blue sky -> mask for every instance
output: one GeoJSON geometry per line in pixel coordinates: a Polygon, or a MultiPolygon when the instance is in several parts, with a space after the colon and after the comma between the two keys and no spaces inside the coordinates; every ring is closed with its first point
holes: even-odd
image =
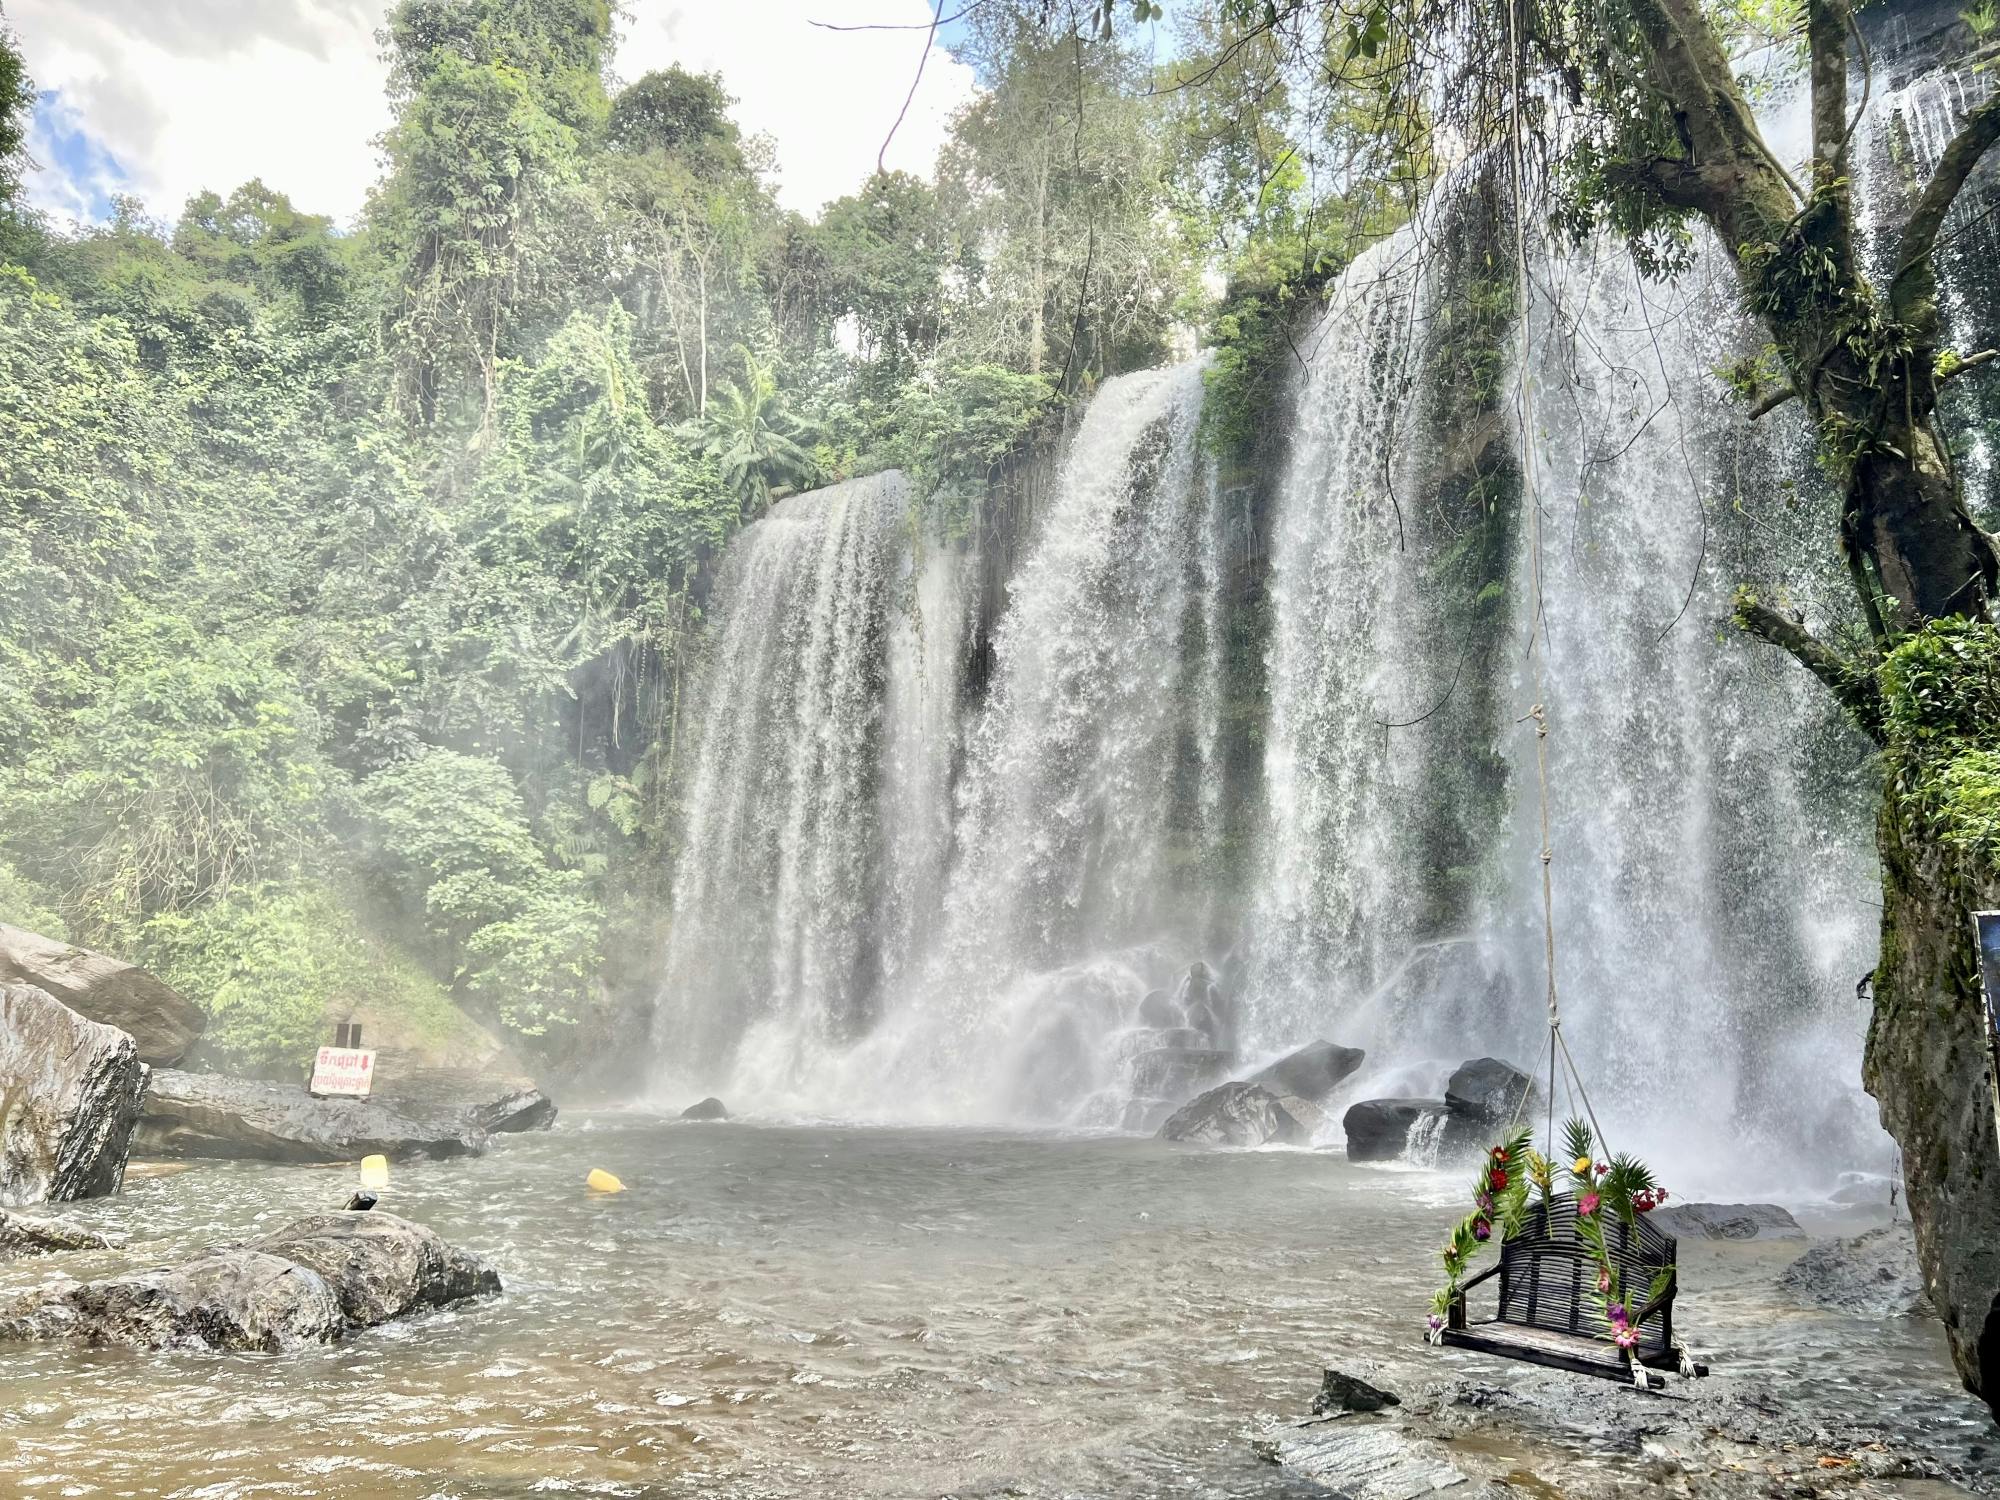
{"type": "MultiPolygon", "coordinates": [[[[156,217],[172,218],[198,190],[225,192],[256,176],[303,208],[349,221],[359,212],[380,169],[373,143],[389,123],[376,33],[391,0],[6,0],[6,13],[41,94],[30,151],[40,166],[26,184],[32,202],[68,219],[105,217],[116,193],[131,193],[156,217]]],[[[616,67],[624,79],[671,63],[723,73],[745,128],[775,141],[780,199],[808,213],[864,180],[909,88],[931,13],[927,0],[625,0],[616,67]],[[877,28],[832,33],[813,21],[877,28]]],[[[917,99],[895,138],[888,165],[928,174],[953,112],[977,92],[971,72],[940,46],[926,64],[917,99]]],[[[944,0],[949,16],[964,0],[944,0]]]]}

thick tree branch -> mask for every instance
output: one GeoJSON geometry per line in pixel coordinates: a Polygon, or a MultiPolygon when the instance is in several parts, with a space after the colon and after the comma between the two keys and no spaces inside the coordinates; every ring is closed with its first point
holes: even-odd
{"type": "Polygon", "coordinates": [[[1841,164],[1849,130],[1848,99],[1848,39],[1852,29],[1847,0],[1808,0],[1808,24],[1813,142],[1812,182],[1815,198],[1834,205],[1835,227],[1831,249],[1843,273],[1852,265],[1851,199],[1841,164]]]}
{"type": "Polygon", "coordinates": [[[1948,212],[1976,166],[1990,147],[2000,140],[2000,93],[1996,93],[1971,112],[1957,136],[1948,145],[1903,229],[1898,242],[1898,267],[1892,282],[1892,298],[1901,303],[1897,290],[1914,271],[1926,265],[1948,212]]]}
{"type": "Polygon", "coordinates": [[[1859,725],[1879,742],[1882,735],[1882,709],[1879,687],[1872,672],[1822,642],[1805,628],[1802,620],[1765,604],[1747,589],[1738,591],[1734,611],[1735,622],[1748,633],[1786,651],[1820,679],[1833,693],[1859,725]]]}

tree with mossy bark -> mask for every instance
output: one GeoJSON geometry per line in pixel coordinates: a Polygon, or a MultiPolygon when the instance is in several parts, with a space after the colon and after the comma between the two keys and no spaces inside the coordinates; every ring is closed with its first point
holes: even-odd
{"type": "MultiPolygon", "coordinates": [[[[1464,139],[1491,141],[1542,169],[1557,227],[1579,238],[1609,231],[1628,240],[1643,271],[1659,274],[1687,263],[1694,225],[1706,225],[1735,268],[1745,308],[1769,340],[1767,356],[1741,385],[1757,415],[1796,401],[1812,424],[1836,512],[1830,520],[1866,627],[1852,643],[1816,635],[1801,617],[1746,587],[1736,597],[1736,622],[1811,670],[1885,753],[1879,832],[1885,907],[1864,1078],[1901,1149],[1923,1269],[1965,1384],[2000,1411],[2000,1163],[1969,909],[2000,904],[2000,844],[1985,838],[1983,820],[2000,798],[2000,637],[1991,624],[2000,548],[1970,515],[1939,410],[1940,387],[1985,363],[1983,355],[1950,349],[1940,313],[1935,254],[1951,208],[2000,134],[2000,94],[1971,109],[1890,237],[1887,280],[1870,279],[1856,242],[1853,155],[1870,69],[1851,0],[1218,0],[1238,34],[1289,38],[1300,65],[1359,82],[1387,56],[1398,65],[1375,81],[1386,128],[1407,124],[1409,98],[1442,97],[1464,139]],[[1810,92],[1811,158],[1791,171],[1762,135],[1738,61],[1753,47],[1797,48],[1810,92]]],[[[1082,21],[1103,31],[1152,7],[1095,0],[1082,21]]]]}

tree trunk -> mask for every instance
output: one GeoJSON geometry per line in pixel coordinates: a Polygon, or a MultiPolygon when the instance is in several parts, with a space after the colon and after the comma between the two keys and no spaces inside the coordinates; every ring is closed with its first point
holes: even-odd
{"type": "Polygon", "coordinates": [[[1954,1363],[1967,1388],[1993,1406],[2000,1401],[2000,1144],[1988,1074],[1989,1058],[1971,911],[2000,907],[2000,881],[1922,831],[1909,817],[1891,777],[1879,818],[1884,904],[1874,1010],[1864,1060],[1864,1084],[1877,1100],[1882,1122],[1898,1142],[1924,1280],[1945,1328],[1954,1363]]]}

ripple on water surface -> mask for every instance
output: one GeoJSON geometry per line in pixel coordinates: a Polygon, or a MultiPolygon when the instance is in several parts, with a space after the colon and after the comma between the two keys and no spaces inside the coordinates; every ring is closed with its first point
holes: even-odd
{"type": "MultiPolygon", "coordinates": [[[[173,1355],[19,1346],[0,1365],[0,1494],[174,1496],[814,1496],[952,1494],[1289,1496],[1286,1480],[1252,1455],[1246,1436],[1267,1419],[1300,1413],[1325,1361],[1368,1356],[1412,1384],[1465,1355],[1426,1353],[1416,1339],[1438,1244],[1458,1194],[1441,1179],[1352,1167],[1335,1153],[1195,1151],[1142,1140],[894,1130],[683,1125],[636,1115],[595,1115],[542,1135],[505,1137],[480,1161],[399,1166],[382,1206],[424,1222],[498,1265],[508,1289],[499,1302],[379,1328],[336,1347],[280,1357],[173,1355]],[[623,1177],[623,1195],[587,1195],[581,1180],[592,1165],[623,1177]]],[[[1795,1246],[1683,1246],[1681,1321],[1723,1367],[1782,1396],[1808,1383],[1817,1409],[1893,1422],[1922,1444],[1963,1454],[1985,1439],[1984,1411],[1955,1390],[1933,1324],[1868,1324],[1781,1308],[1768,1289],[1795,1246]]],[[[130,1238],[130,1250],[63,1258],[76,1276],[248,1236],[346,1195],[346,1170],[217,1163],[131,1182],[120,1198],[72,1207],[73,1217],[130,1238]]],[[[0,1268],[0,1292],[51,1274],[46,1260],[0,1268]]]]}

